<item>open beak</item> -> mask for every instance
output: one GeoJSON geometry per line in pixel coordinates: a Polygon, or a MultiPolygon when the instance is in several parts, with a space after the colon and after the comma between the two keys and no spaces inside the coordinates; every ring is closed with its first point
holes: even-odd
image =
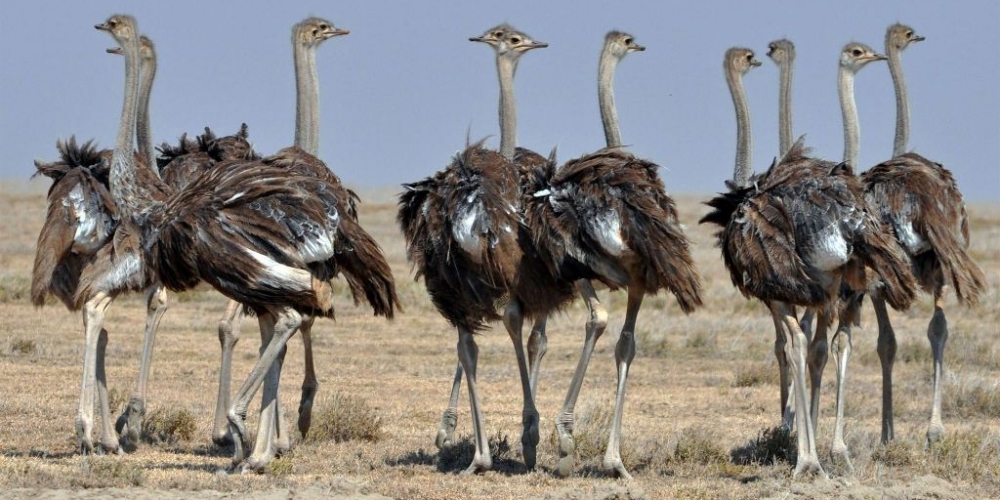
{"type": "Polygon", "coordinates": [[[631,50],[636,51],[645,51],[647,47],[637,44],[633,44],[630,48],[631,50]]]}
{"type": "Polygon", "coordinates": [[[762,62],[754,58],[750,61],[750,65],[753,67],[758,67],[762,65],[762,62]]]}

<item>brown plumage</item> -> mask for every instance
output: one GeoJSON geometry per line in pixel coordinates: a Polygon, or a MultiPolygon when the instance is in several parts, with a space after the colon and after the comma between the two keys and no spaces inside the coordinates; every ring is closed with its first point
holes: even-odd
{"type": "Polygon", "coordinates": [[[861,174],[861,180],[864,184],[866,198],[884,224],[892,229],[912,260],[913,272],[922,288],[931,294],[943,283],[951,283],[960,302],[971,306],[977,304],[981,293],[986,288],[986,281],[982,272],[968,254],[969,235],[968,218],[962,196],[950,171],[939,164],[911,152],[877,165],[861,174]]]}
{"type": "Polygon", "coordinates": [[[186,133],[180,137],[176,146],[172,146],[165,142],[157,148],[160,152],[157,162],[161,178],[175,190],[181,189],[202,172],[219,162],[230,160],[259,160],[260,156],[255,152],[249,142],[248,128],[245,122],[236,134],[218,138],[210,128],[205,127],[205,132],[193,140],[188,139],[186,133]]]}
{"type": "Polygon", "coordinates": [[[569,162],[557,169],[551,169],[544,186],[539,186],[526,209],[529,226],[533,228],[537,244],[552,272],[565,279],[596,279],[613,289],[634,285],[652,294],[665,289],[672,291],[683,311],[690,312],[701,304],[699,277],[690,254],[688,241],[679,224],[675,207],[656,171],[658,166],[619,148],[607,148],[569,162]],[[622,241],[607,241],[620,237],[622,241]]]}
{"type": "MultiPolygon", "coordinates": [[[[894,307],[907,308],[913,299],[915,286],[911,274],[904,272],[907,260],[895,244],[887,240],[878,220],[870,215],[864,199],[862,186],[849,165],[810,158],[801,138],[780,161],[776,161],[767,172],[753,176],[749,188],[737,188],[729,182],[730,191],[707,202],[714,210],[705,215],[700,222],[721,226],[717,238],[733,283],[745,296],[809,307],[820,307],[837,298],[838,288],[831,288],[831,275],[861,264],[869,265],[885,281],[887,298],[894,307]],[[842,238],[849,261],[831,268],[822,265],[824,248],[829,245],[827,238],[842,238]]],[[[860,292],[866,284],[848,280],[860,292]]]]}

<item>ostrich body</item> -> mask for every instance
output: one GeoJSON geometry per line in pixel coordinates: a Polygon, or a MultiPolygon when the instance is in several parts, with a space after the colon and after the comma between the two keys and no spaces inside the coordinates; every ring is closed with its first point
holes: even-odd
{"type": "MultiPolygon", "coordinates": [[[[733,181],[728,183],[730,191],[708,202],[714,209],[701,220],[719,225],[718,242],[733,282],[744,295],[764,301],[787,338],[785,348],[793,378],[798,455],[794,475],[804,471],[824,474],[816,453],[815,430],[806,391],[806,364],[815,354],[807,354],[807,339],[798,323],[795,307],[813,308],[818,316],[817,335],[829,325],[842,283],[853,289],[864,289],[864,266],[871,267],[885,282],[890,301],[901,307],[912,299],[912,289],[906,282],[907,273],[896,274],[904,259],[878,226],[879,222],[867,213],[861,185],[848,165],[809,158],[800,138],[766,173],[750,176],[750,148],[749,113],[741,83],[741,75],[758,64],[749,49],[734,48],[727,51],[725,69],[736,108],[738,125],[745,132],[738,135],[737,158],[733,181]]],[[[881,57],[866,50],[855,61],[860,65],[881,57]]]]}
{"type": "MultiPolygon", "coordinates": [[[[121,452],[121,447],[115,430],[121,432],[126,441],[134,446],[138,445],[142,417],[145,411],[146,391],[156,329],[168,305],[166,291],[143,268],[135,228],[119,221],[119,213],[109,190],[109,167],[112,155],[110,150],[98,151],[91,141],[80,145],[72,138],[57,144],[61,159],[51,163],[35,162],[37,173],[51,178],[53,183],[49,190],[47,215],[38,239],[32,278],[32,301],[38,307],[42,306],[48,293],[56,295],[70,311],[84,310],[85,350],[80,402],[75,422],[78,452],[87,453],[95,451],[91,434],[94,423],[95,390],[102,422],[97,452],[121,452]],[[118,295],[130,292],[145,292],[147,315],[139,372],[135,389],[113,429],[110,414],[104,365],[107,337],[103,322],[107,309],[118,295]]],[[[170,189],[159,180],[157,173],[143,164],[135,173],[143,182],[145,195],[157,199],[165,198],[170,189]]],[[[155,54],[152,42],[146,37],[141,37],[143,88],[149,93],[155,71],[155,54]]],[[[138,154],[146,159],[149,150],[140,150],[138,154]]]]}
{"type": "MultiPolygon", "coordinates": [[[[490,322],[502,319],[515,347],[524,400],[522,441],[526,465],[533,468],[538,437],[538,414],[534,404],[521,337],[523,318],[543,318],[572,298],[572,283],[557,281],[538,258],[533,239],[520,217],[524,199],[531,195],[522,191],[524,166],[518,161],[537,161],[534,154],[516,149],[516,123],[513,78],[519,58],[528,51],[547,46],[506,25],[500,25],[470,40],[489,44],[495,50],[500,89],[501,148],[499,152],[485,149],[481,142],[469,145],[444,169],[421,181],[405,185],[397,218],[406,239],[408,260],[415,266],[417,280],[422,277],[434,306],[458,331],[457,353],[462,370],[456,370],[456,379],[465,372],[475,436],[475,455],[466,472],[473,473],[491,469],[492,465],[476,381],[477,348],[474,335],[490,322]]],[[[453,385],[453,395],[457,394],[458,383],[453,385]]]]}
{"type": "Polygon", "coordinates": [[[188,187],[161,200],[147,198],[137,176],[137,160],[128,154],[135,135],[138,45],[136,21],[128,15],[115,15],[96,28],[110,32],[125,52],[126,95],[110,173],[111,192],[123,221],[137,228],[143,251],[140,258],[168,289],[181,291],[205,281],[231,299],[243,304],[257,315],[267,345],[247,380],[236,394],[229,416],[235,445],[234,462],[248,469],[259,469],[273,457],[274,415],[280,371],[271,369],[272,363],[280,358],[286,342],[302,323],[302,315],[333,317],[331,276],[334,270],[334,237],[340,217],[333,186],[315,178],[288,174],[287,170],[257,162],[223,162],[194,179],[188,187]],[[264,384],[260,428],[254,455],[244,462],[248,435],[243,422],[251,397],[264,384]]]}
{"type": "MultiPolygon", "coordinates": [[[[867,200],[883,223],[894,231],[897,239],[909,257],[912,271],[922,289],[934,296],[934,312],[928,327],[927,335],[933,355],[933,394],[931,416],[926,435],[929,443],[938,440],[944,431],[941,415],[943,355],[948,335],[944,306],[944,296],[948,287],[953,287],[959,302],[968,306],[974,306],[987,285],[984,275],[966,251],[969,243],[968,217],[962,196],[951,172],[942,165],[913,152],[906,152],[909,134],[909,104],[901,63],[901,52],[912,43],[925,40],[910,27],[895,23],[886,30],[885,47],[896,95],[897,111],[893,158],[869,169],[861,174],[867,200]]],[[[887,311],[885,293],[877,287],[870,296],[875,309],[879,332],[877,347],[883,373],[882,392],[882,443],[894,439],[892,389],[892,373],[896,349],[895,334],[887,311]]],[[[851,304],[855,315],[861,304],[860,298],[851,304]]]]}
{"type": "Polygon", "coordinates": [[[607,313],[597,297],[591,282],[597,280],[612,289],[626,288],[628,296],[626,318],[615,351],[615,361],[618,378],[615,411],[603,466],[609,474],[630,478],[620,456],[620,434],[628,372],[635,353],[634,326],[645,294],[668,290],[673,293],[683,311],[689,312],[701,304],[700,280],[690,255],[688,242],[678,221],[674,202],[666,193],[654,163],[636,157],[623,149],[613,90],[614,75],[618,64],[628,53],[645,50],[627,33],[612,31],[606,35],[599,60],[598,79],[599,104],[607,145],[604,149],[568,162],[558,169],[550,168],[538,175],[526,216],[550,272],[562,278],[575,280],[590,313],[583,349],[563,406],[556,420],[559,450],[558,475],[568,476],[573,470],[575,443],[572,433],[575,421],[574,409],[594,347],[606,328],[607,313]]]}

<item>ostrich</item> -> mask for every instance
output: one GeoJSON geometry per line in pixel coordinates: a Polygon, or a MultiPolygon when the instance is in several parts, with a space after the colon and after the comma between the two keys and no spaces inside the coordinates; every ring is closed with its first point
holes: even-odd
{"type": "MultiPolygon", "coordinates": [[[[800,138],[766,173],[750,176],[750,148],[749,112],[740,77],[752,67],[761,65],[749,49],[733,48],[727,51],[724,66],[737,113],[739,132],[734,180],[727,183],[731,190],[707,202],[714,209],[700,221],[719,225],[718,242],[733,282],[744,295],[764,301],[786,336],[786,354],[792,374],[797,434],[797,460],[793,476],[806,472],[824,475],[816,450],[815,431],[807,399],[806,384],[807,340],[797,320],[795,307],[814,308],[818,317],[817,335],[829,325],[842,283],[852,289],[863,289],[865,266],[872,268],[883,280],[889,301],[900,308],[912,300],[912,276],[900,271],[905,260],[879,226],[879,221],[867,213],[860,183],[848,165],[809,158],[800,138]]],[[[844,53],[858,67],[882,57],[867,49],[855,54],[850,44],[844,53]]]]}
{"type": "Polygon", "coordinates": [[[144,162],[131,156],[135,125],[139,49],[136,20],[129,15],[114,15],[95,28],[109,32],[123,50],[125,58],[126,90],[119,130],[111,162],[110,189],[124,227],[132,228],[143,251],[139,259],[168,289],[182,291],[204,281],[257,314],[263,337],[269,341],[253,370],[236,395],[229,415],[234,441],[234,463],[245,470],[262,468],[273,456],[273,415],[280,372],[269,368],[280,356],[289,337],[299,328],[303,314],[333,317],[332,284],[335,231],[340,218],[333,186],[321,179],[291,174],[287,170],[256,162],[222,162],[195,179],[187,188],[159,199],[150,197],[137,173],[144,162]],[[244,461],[247,436],[244,420],[249,401],[263,382],[264,388],[259,434],[254,454],[244,461]]]}
{"type": "Polygon", "coordinates": [[[626,317],[615,351],[615,361],[618,380],[614,415],[603,466],[609,474],[630,478],[620,456],[620,432],[628,371],[635,354],[635,324],[644,295],[666,289],[674,293],[683,312],[690,312],[701,304],[700,280],[690,255],[688,242],[678,221],[675,206],[657,175],[657,164],[635,157],[623,149],[613,90],[614,76],[618,64],[628,53],[645,50],[627,33],[612,31],[606,35],[599,60],[598,81],[599,104],[607,148],[568,162],[557,170],[551,168],[539,176],[526,210],[528,224],[536,234],[542,256],[555,276],[574,279],[590,313],[583,349],[563,406],[556,420],[560,457],[555,472],[567,477],[573,470],[575,443],[572,433],[575,421],[574,409],[595,344],[605,330],[608,315],[596,295],[590,280],[597,280],[612,289],[625,288],[628,294],[626,317]]]}
{"type": "MultiPolygon", "coordinates": [[[[943,166],[916,153],[906,151],[909,134],[909,104],[901,64],[901,52],[912,43],[925,40],[907,25],[895,24],[886,29],[885,48],[895,89],[897,110],[893,158],[869,169],[861,174],[867,200],[883,223],[891,228],[910,260],[912,271],[922,289],[934,295],[934,310],[927,333],[933,356],[933,394],[931,416],[926,435],[928,443],[939,440],[944,431],[941,415],[943,356],[948,333],[944,307],[944,296],[949,285],[953,287],[959,302],[969,306],[975,306],[986,287],[985,276],[966,251],[969,243],[968,219],[963,199],[951,172],[943,166]]],[[[896,349],[895,334],[887,311],[885,292],[877,287],[871,294],[879,331],[877,348],[882,368],[882,420],[881,439],[884,444],[894,439],[892,389],[892,373],[896,349]]],[[[860,298],[850,304],[856,315],[861,305],[860,298]]]]}
{"type": "Polygon", "coordinates": [[[406,239],[408,260],[415,266],[417,279],[422,277],[431,299],[437,309],[458,331],[457,354],[467,381],[475,439],[475,454],[465,473],[482,472],[492,467],[476,380],[478,349],[473,335],[489,322],[502,319],[515,347],[524,400],[522,445],[527,467],[533,468],[538,437],[538,419],[528,378],[528,369],[521,341],[521,329],[524,318],[542,318],[570,300],[573,292],[571,282],[556,280],[538,258],[533,238],[522,221],[521,206],[527,194],[522,192],[522,165],[516,147],[516,123],[513,78],[520,57],[531,50],[548,46],[507,25],[500,25],[470,40],[489,44],[495,50],[500,89],[501,148],[499,152],[484,149],[481,142],[469,145],[444,169],[421,181],[405,185],[407,191],[401,194],[397,219],[406,239]],[[496,310],[500,304],[506,304],[502,315],[496,310]]]}
{"type": "MultiPolygon", "coordinates": [[[[112,427],[104,367],[107,333],[103,325],[106,310],[119,294],[131,292],[145,292],[147,317],[138,379],[134,391],[116,425],[127,442],[138,445],[155,333],[168,304],[166,291],[145,273],[139,258],[140,250],[134,229],[117,222],[119,213],[108,187],[111,150],[98,151],[91,140],[81,145],[72,138],[56,143],[61,159],[53,163],[35,162],[37,173],[51,178],[53,183],[49,190],[47,217],[38,238],[32,278],[32,301],[36,307],[44,306],[46,294],[56,295],[70,311],[82,311],[85,333],[85,350],[80,402],[75,422],[77,449],[82,453],[123,451],[112,427]],[[92,436],[94,422],[95,390],[102,422],[96,451],[92,436]]],[[[144,166],[137,169],[137,176],[143,180],[145,196],[161,200],[169,190],[159,179],[155,171],[144,166]]],[[[154,69],[148,57],[142,58],[143,84],[148,93],[154,69]]],[[[142,53],[148,56],[154,47],[148,37],[143,37],[142,53]]]]}

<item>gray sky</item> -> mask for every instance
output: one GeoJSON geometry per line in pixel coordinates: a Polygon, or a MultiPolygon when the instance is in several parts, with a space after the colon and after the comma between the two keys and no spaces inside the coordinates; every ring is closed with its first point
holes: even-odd
{"type": "MultiPolygon", "coordinates": [[[[796,43],[798,55],[793,95],[795,135],[804,134],[817,155],[839,160],[843,141],[836,87],[838,51],[849,41],[862,41],[882,51],[886,26],[899,20],[928,38],[904,51],[903,64],[910,92],[912,124],[910,148],[952,169],[968,201],[1000,200],[1000,3],[993,0],[938,2],[844,0],[829,2],[727,0],[706,2],[525,0],[490,2],[462,0],[428,1],[100,1],[40,1],[0,2],[0,40],[3,74],[0,78],[0,138],[7,157],[0,165],[0,179],[25,179],[33,173],[32,158],[54,159],[56,139],[74,134],[112,147],[122,100],[123,60],[104,52],[114,41],[92,27],[115,12],[131,13],[157,45],[160,64],[150,112],[157,143],[210,126],[222,135],[235,132],[242,121],[248,123],[255,148],[266,154],[293,143],[294,105],[290,26],[309,15],[321,16],[352,33],[324,43],[317,56],[322,102],[321,157],[349,184],[360,187],[391,187],[421,178],[443,167],[464,142],[468,127],[474,139],[493,134],[489,144],[497,146],[497,86],[492,51],[467,39],[504,20],[551,47],[524,56],[517,75],[519,144],[545,154],[557,144],[561,161],[601,148],[604,142],[596,99],[596,62],[604,34],[611,29],[629,31],[648,51],[632,55],[619,67],[616,89],[624,142],[637,154],[665,166],[661,174],[671,193],[712,193],[732,174],[736,123],[721,69],[724,50],[735,44],[752,48],[765,64],[745,77],[754,128],[754,168],[763,171],[777,152],[777,69],[765,56],[768,42],[784,36],[796,43]]],[[[886,64],[873,63],[860,73],[856,86],[861,125],[861,164],[864,169],[891,156],[895,101],[886,64]]]]}

